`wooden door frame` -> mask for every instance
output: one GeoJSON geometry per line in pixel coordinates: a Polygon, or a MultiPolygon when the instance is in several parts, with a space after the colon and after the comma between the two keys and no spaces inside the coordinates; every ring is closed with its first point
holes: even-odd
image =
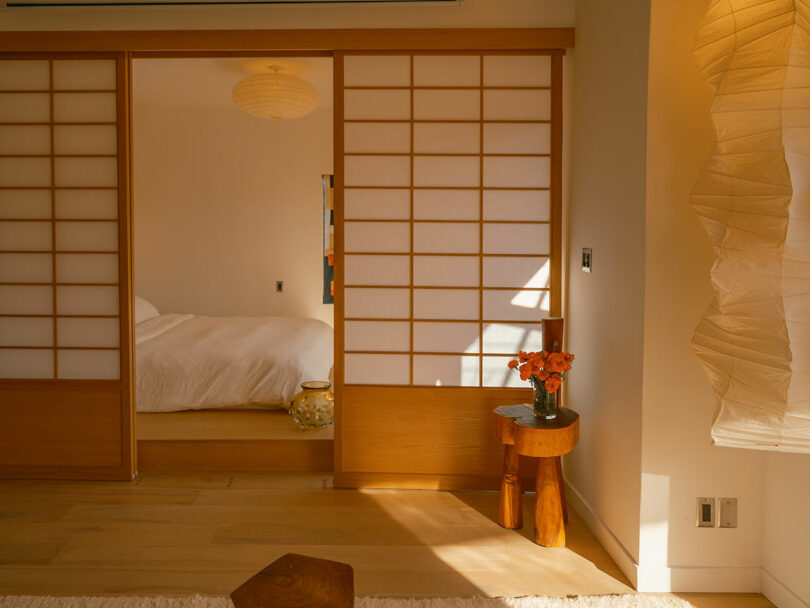
{"type": "MultiPolygon", "coordinates": [[[[333,56],[347,52],[448,52],[471,51],[488,53],[551,50],[563,51],[574,46],[574,28],[433,28],[393,29],[206,30],[70,31],[6,31],[0,38],[0,57],[16,54],[95,54],[114,53],[123,58],[123,73],[126,95],[118,101],[125,104],[125,136],[119,139],[119,153],[123,162],[119,163],[119,255],[121,297],[129,300],[129,307],[122,307],[121,383],[128,388],[129,399],[122,432],[129,435],[132,448],[129,454],[123,454],[121,470],[102,474],[80,471],[66,475],[107,478],[128,478],[136,472],[137,459],[134,432],[135,405],[133,397],[134,381],[132,214],[131,79],[132,60],[138,58],[217,58],[263,56],[333,56]]],[[[338,145],[343,139],[338,130],[342,123],[342,103],[334,103],[335,156],[334,160],[336,173],[342,158],[338,145]]],[[[342,445],[338,432],[335,441],[335,468],[337,473],[342,445]]],[[[561,87],[555,87],[554,105],[561,105],[561,87]]],[[[22,387],[34,385],[31,381],[5,381],[22,387]]],[[[553,146],[561,145],[561,134],[553,133],[553,146]]],[[[338,319],[339,305],[336,301],[334,318],[338,319]]],[[[53,475],[53,470],[32,472],[53,475]]],[[[43,381],[54,387],[60,381],[43,381]]],[[[338,407],[336,426],[341,418],[338,407]]],[[[338,382],[335,388],[339,391],[343,382],[338,382]]],[[[559,198],[561,189],[556,183],[559,198]]]]}

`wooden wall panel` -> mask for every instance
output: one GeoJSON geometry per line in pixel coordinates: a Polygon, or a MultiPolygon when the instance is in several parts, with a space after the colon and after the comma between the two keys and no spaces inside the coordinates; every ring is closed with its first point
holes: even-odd
{"type": "Polygon", "coordinates": [[[75,384],[69,388],[60,388],[57,382],[51,387],[35,386],[0,387],[0,475],[12,477],[26,477],[33,476],[113,478],[120,477],[124,462],[121,439],[122,415],[122,397],[120,389],[112,383],[108,387],[89,391],[75,384]]]}
{"type": "Polygon", "coordinates": [[[470,475],[497,477],[501,471],[502,448],[495,439],[492,424],[492,410],[499,405],[523,402],[531,398],[531,390],[462,388],[378,387],[346,386],[343,391],[344,408],[343,413],[342,440],[353,448],[343,454],[342,472],[378,472],[426,475],[470,475]]]}

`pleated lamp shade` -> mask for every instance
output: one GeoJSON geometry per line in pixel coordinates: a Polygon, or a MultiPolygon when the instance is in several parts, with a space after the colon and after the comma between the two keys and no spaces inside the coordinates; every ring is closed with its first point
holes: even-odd
{"type": "Polygon", "coordinates": [[[237,83],[233,90],[232,99],[238,107],[249,114],[268,119],[281,120],[300,118],[310,113],[317,107],[319,99],[316,89],[310,84],[304,80],[290,75],[280,73],[279,68],[273,66],[270,73],[254,75],[246,78],[237,83]]]}

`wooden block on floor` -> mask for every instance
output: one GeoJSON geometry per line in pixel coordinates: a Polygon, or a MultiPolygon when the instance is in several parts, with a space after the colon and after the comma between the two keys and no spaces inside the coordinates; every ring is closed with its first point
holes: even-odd
{"type": "Polygon", "coordinates": [[[354,587],[352,567],[344,563],[305,556],[292,553],[288,553],[272,563],[232,592],[230,596],[236,608],[351,608],[354,604],[354,587]]]}

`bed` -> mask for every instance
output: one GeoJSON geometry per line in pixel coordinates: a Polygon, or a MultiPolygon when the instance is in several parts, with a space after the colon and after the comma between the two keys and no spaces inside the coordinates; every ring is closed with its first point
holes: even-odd
{"type": "Polygon", "coordinates": [[[330,326],[316,319],[288,317],[213,317],[188,314],[159,314],[153,306],[145,314],[144,300],[136,299],[135,343],[136,347],[136,408],[138,412],[163,412],[187,410],[279,406],[286,407],[291,399],[300,389],[300,382],[308,380],[326,380],[329,376],[333,358],[333,332],[330,326]]]}

